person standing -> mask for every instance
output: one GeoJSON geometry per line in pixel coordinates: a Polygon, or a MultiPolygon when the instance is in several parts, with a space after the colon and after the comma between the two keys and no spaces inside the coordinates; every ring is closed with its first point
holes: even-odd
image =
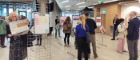
{"type": "MultiPolygon", "coordinates": [[[[95,30],[97,27],[97,26],[94,20],[90,18],[88,17],[90,17],[89,13],[85,13],[86,19],[86,24],[88,25],[90,30],[90,34],[92,38],[93,42],[92,41],[92,45],[94,57],[95,58],[99,57],[98,56],[96,52],[96,43],[95,34],[95,30]]],[[[89,58],[90,56],[90,47],[88,47],[88,48],[89,58]]],[[[90,44],[89,43],[89,45],[90,45],[90,44]]]]}
{"type": "Polygon", "coordinates": [[[117,51],[121,53],[124,52],[126,52],[125,48],[124,50],[125,40],[125,34],[126,28],[124,24],[124,19],[120,19],[119,22],[120,20],[120,24],[118,26],[118,33],[119,31],[118,38],[118,42],[117,51]]]}
{"type": "MultiPolygon", "coordinates": [[[[0,19],[0,32],[1,44],[2,48],[5,48],[6,46],[4,44],[5,37],[7,33],[6,31],[6,29],[7,31],[6,26],[8,23],[6,20],[0,19]]],[[[1,17],[0,16],[0,18],[1,18],[1,17]]]]}
{"type": "MultiPolygon", "coordinates": [[[[9,25],[5,26],[7,27],[7,35],[10,39],[10,46],[9,51],[10,49],[9,54],[9,60],[23,60],[22,52],[22,48],[21,43],[22,45],[22,40],[21,35],[28,34],[26,33],[19,34],[15,35],[12,35],[11,32],[9,25]]],[[[8,18],[8,22],[10,22],[8,23],[13,22],[18,20],[18,17],[16,13],[12,12],[12,14],[11,12],[8,18]]]]}
{"type": "Polygon", "coordinates": [[[118,15],[115,15],[113,21],[114,28],[113,33],[113,39],[110,40],[115,40],[115,33],[117,29],[117,27],[119,24],[119,22],[118,15]]]}
{"type": "Polygon", "coordinates": [[[86,38],[86,32],[89,32],[89,28],[87,24],[86,26],[85,19],[85,15],[81,15],[79,18],[80,24],[76,26],[76,42],[78,46],[78,60],[82,60],[82,52],[84,52],[85,60],[88,60],[87,45],[86,38]]]}
{"type": "Polygon", "coordinates": [[[71,23],[70,17],[68,16],[65,21],[63,25],[63,31],[65,34],[64,42],[66,47],[67,46],[68,43],[68,46],[70,46],[69,43],[69,36],[70,38],[72,24],[71,23]],[[66,37],[67,39],[67,45],[66,43],[66,37]]]}
{"type": "Polygon", "coordinates": [[[128,27],[127,31],[128,31],[127,37],[127,41],[129,53],[129,60],[137,60],[138,58],[138,47],[137,49],[138,45],[139,34],[140,20],[136,17],[137,13],[134,11],[132,11],[129,15],[131,20],[128,22],[128,27]]]}
{"type": "MultiPolygon", "coordinates": [[[[57,15],[55,21],[55,26],[60,26],[60,21],[57,15]]],[[[59,34],[59,38],[60,36],[60,27],[57,28],[59,29],[55,28],[55,38],[57,38],[57,30],[59,34]]]]}

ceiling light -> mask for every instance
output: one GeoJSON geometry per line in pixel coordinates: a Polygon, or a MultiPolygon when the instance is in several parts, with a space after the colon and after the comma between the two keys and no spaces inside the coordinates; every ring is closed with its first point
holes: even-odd
{"type": "Polygon", "coordinates": [[[96,3],[92,5],[97,5],[99,3],[96,3]]]}
{"type": "Polygon", "coordinates": [[[82,3],[77,3],[76,5],[84,4],[86,2],[80,2],[82,3]]]}
{"type": "Polygon", "coordinates": [[[104,3],[107,3],[116,1],[118,0],[114,0],[110,1],[104,1],[104,3]]]}
{"type": "Polygon", "coordinates": [[[64,6],[66,7],[70,7],[70,5],[66,5],[68,6],[64,6]]]}
{"type": "Polygon", "coordinates": [[[90,8],[94,8],[92,7],[87,7],[90,8]]]}
{"type": "Polygon", "coordinates": [[[70,1],[68,0],[64,1],[60,2],[62,3],[65,3],[70,1]]]}
{"type": "Polygon", "coordinates": [[[87,7],[85,6],[81,6],[78,8],[87,7]]]}

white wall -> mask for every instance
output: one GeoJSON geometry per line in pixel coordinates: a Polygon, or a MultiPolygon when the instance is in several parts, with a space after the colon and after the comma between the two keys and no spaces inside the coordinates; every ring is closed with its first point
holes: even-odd
{"type": "Polygon", "coordinates": [[[100,14],[107,14],[102,12],[105,11],[106,11],[106,7],[102,7],[101,9],[100,7],[100,14]]]}
{"type": "Polygon", "coordinates": [[[123,5],[121,8],[121,18],[125,18],[125,17],[128,13],[132,11],[136,11],[136,12],[140,13],[140,3],[136,4],[126,5],[123,5]]]}

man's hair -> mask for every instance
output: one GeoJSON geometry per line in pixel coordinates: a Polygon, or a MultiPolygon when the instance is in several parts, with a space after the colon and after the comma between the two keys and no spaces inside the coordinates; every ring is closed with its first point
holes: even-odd
{"type": "Polygon", "coordinates": [[[132,10],[133,15],[135,15],[136,17],[137,13],[138,12],[133,11],[132,10]]]}
{"type": "Polygon", "coordinates": [[[89,13],[87,12],[86,11],[85,16],[89,16],[89,13]]]}

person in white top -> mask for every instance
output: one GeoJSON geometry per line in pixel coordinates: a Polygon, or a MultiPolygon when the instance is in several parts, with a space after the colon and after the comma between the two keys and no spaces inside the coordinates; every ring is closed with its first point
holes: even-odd
{"type": "Polygon", "coordinates": [[[121,19],[119,20],[120,24],[118,26],[118,33],[119,31],[118,37],[118,41],[117,52],[123,53],[121,52],[126,52],[125,48],[124,50],[125,38],[125,31],[127,30],[124,24],[124,19],[121,19]]]}

